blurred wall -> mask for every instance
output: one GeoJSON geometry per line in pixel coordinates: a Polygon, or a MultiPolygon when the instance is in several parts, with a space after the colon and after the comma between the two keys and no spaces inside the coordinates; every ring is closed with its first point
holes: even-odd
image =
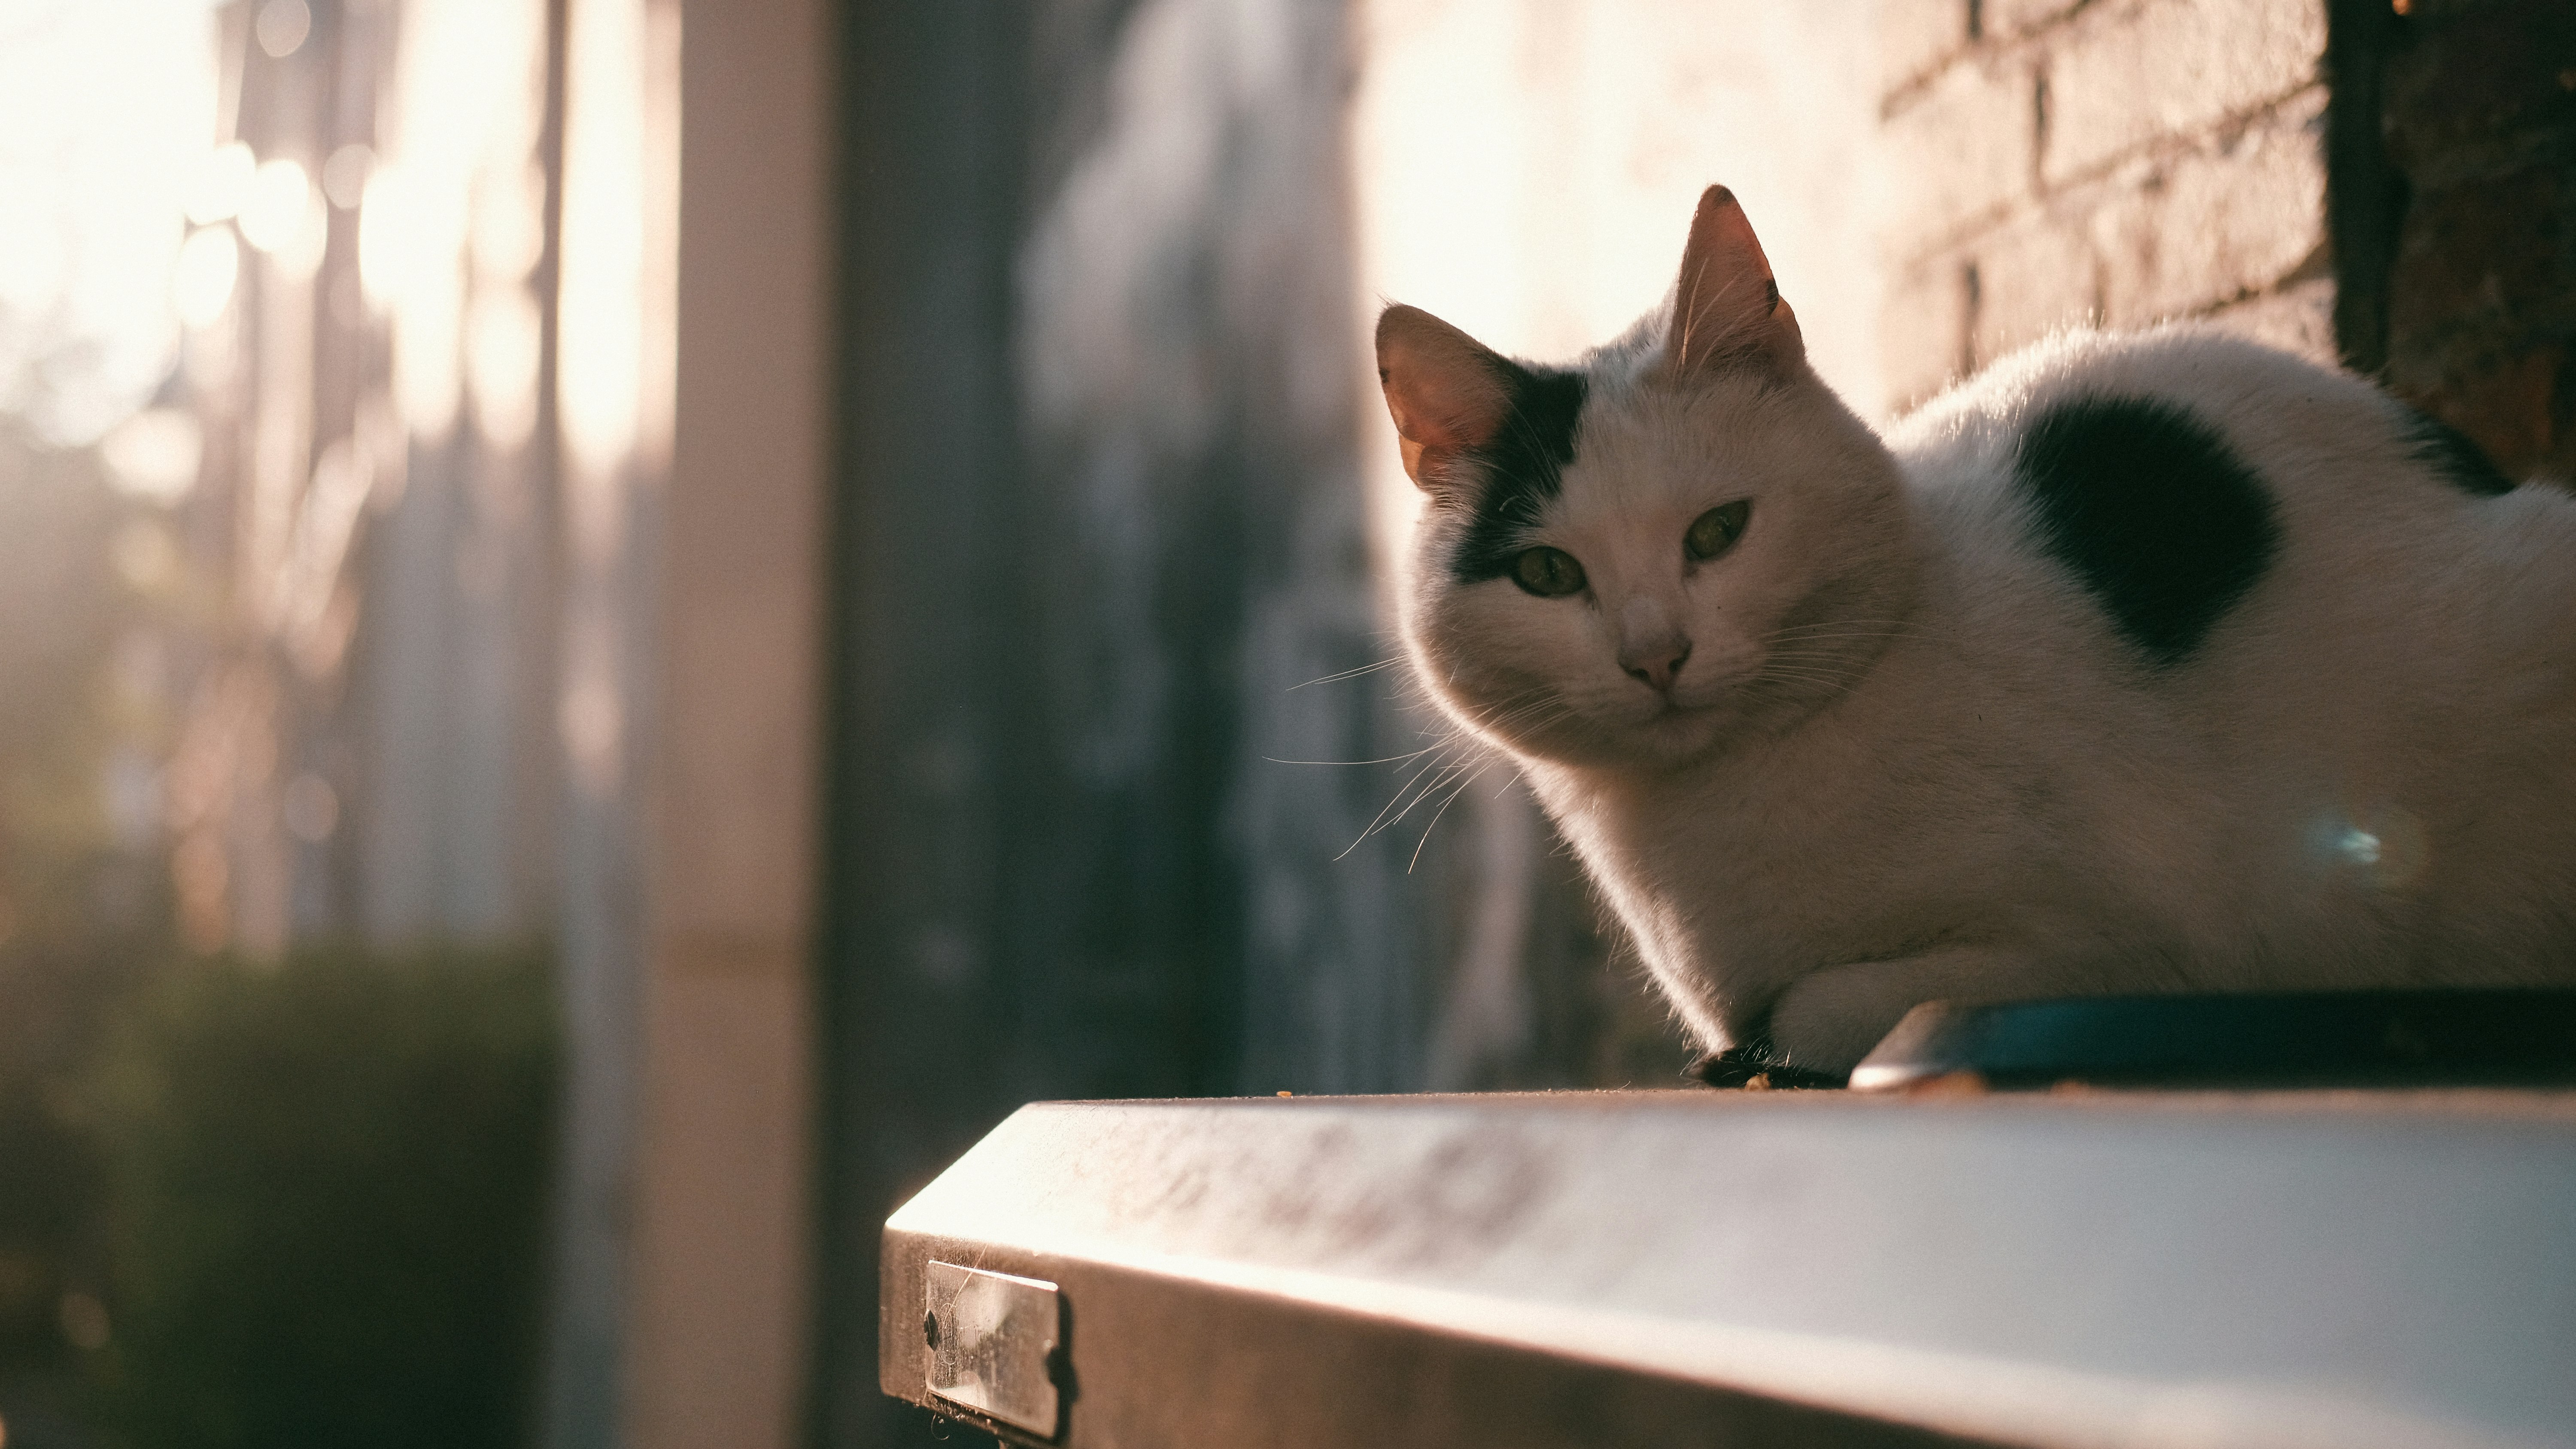
{"type": "MultiPolygon", "coordinates": [[[[818,815],[819,658],[831,343],[828,10],[819,0],[683,5],[685,43],[678,54],[678,214],[672,450],[657,570],[658,663],[649,687],[654,749],[641,1042],[643,1063],[632,1241],[633,1299],[621,1441],[635,1449],[784,1449],[798,1439],[806,1343],[811,1069],[810,972],[818,815]]],[[[648,11],[647,43],[664,44],[662,16],[648,11]]]]}

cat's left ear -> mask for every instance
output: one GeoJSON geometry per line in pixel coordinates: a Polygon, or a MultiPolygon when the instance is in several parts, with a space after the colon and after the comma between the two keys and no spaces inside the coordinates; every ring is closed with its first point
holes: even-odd
{"type": "Polygon", "coordinates": [[[1764,253],[1740,204],[1726,186],[1711,186],[1703,193],[1694,216],[1677,286],[1666,350],[1666,371],[1675,379],[1733,367],[1749,366],[1794,372],[1804,361],[1803,341],[1794,313],[1780,293],[1764,253]]]}
{"type": "Polygon", "coordinates": [[[1511,408],[1508,380],[1513,365],[1462,331],[1419,309],[1399,304],[1386,307],[1379,320],[1375,340],[1380,379],[1390,414],[1400,437],[1404,467],[1419,487],[1433,491],[1448,481],[1445,464],[1458,454],[1485,446],[1501,429],[1511,408]]]}

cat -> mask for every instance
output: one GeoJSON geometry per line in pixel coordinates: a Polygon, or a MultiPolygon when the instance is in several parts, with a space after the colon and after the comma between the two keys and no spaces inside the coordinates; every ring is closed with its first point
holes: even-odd
{"type": "Polygon", "coordinates": [[[2467,440],[2352,377],[2198,326],[2062,335],[2005,359],[1877,435],[1807,365],[1797,321],[1736,198],[1712,186],[1699,202],[1672,294],[1624,335],[1562,369],[1510,361],[1418,308],[1389,305],[1375,331],[1380,379],[1409,474],[1427,495],[1399,592],[1402,647],[1426,693],[1464,729],[1517,764],[1692,1036],[1734,1061],[1837,1080],[1916,1003],[2160,992],[2576,983],[2576,497],[2503,477],[2467,440]]]}

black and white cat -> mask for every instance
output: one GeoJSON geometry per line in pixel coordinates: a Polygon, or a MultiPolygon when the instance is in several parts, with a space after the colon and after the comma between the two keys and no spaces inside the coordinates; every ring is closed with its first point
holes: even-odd
{"type": "Polygon", "coordinates": [[[1418,309],[1390,306],[1377,326],[1379,370],[1410,474],[1428,495],[1402,592],[1402,634],[1414,668],[1442,709],[1519,764],[1692,1032],[1708,1046],[1831,1073],[1849,1068],[1914,1003],[2109,993],[2576,982],[2576,497],[2503,479],[2469,443],[2354,378],[2197,327],[2058,338],[1998,364],[1878,437],[1817,378],[1741,206],[1715,187],[1700,201],[1673,296],[1621,338],[1562,369],[1513,363],[1418,309]]]}

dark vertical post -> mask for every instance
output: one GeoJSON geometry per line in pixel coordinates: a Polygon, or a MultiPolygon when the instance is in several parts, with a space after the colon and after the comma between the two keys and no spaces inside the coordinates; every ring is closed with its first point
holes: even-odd
{"type": "Polygon", "coordinates": [[[2358,373],[2376,374],[2388,363],[2389,287],[2399,233],[2408,202],[2408,181],[2388,156],[2383,131],[2385,66],[2404,23],[2386,0],[2327,0],[2328,34],[2325,68],[2329,86],[2326,147],[2328,227],[2337,283],[2334,318],[2338,350],[2345,365],[2358,373]]]}
{"type": "Polygon", "coordinates": [[[992,928],[1011,906],[995,843],[1008,679],[1028,666],[1007,611],[1018,467],[1011,357],[1012,256],[1021,196],[1024,8],[1010,0],[938,5],[871,0],[846,7],[840,32],[838,415],[827,592],[824,885],[819,897],[818,1300],[810,1432],[818,1447],[929,1443],[929,1417],[881,1397],[877,1386],[876,1229],[891,1208],[1017,1103],[1008,1080],[1015,1033],[1011,983],[997,960],[992,928]]]}

